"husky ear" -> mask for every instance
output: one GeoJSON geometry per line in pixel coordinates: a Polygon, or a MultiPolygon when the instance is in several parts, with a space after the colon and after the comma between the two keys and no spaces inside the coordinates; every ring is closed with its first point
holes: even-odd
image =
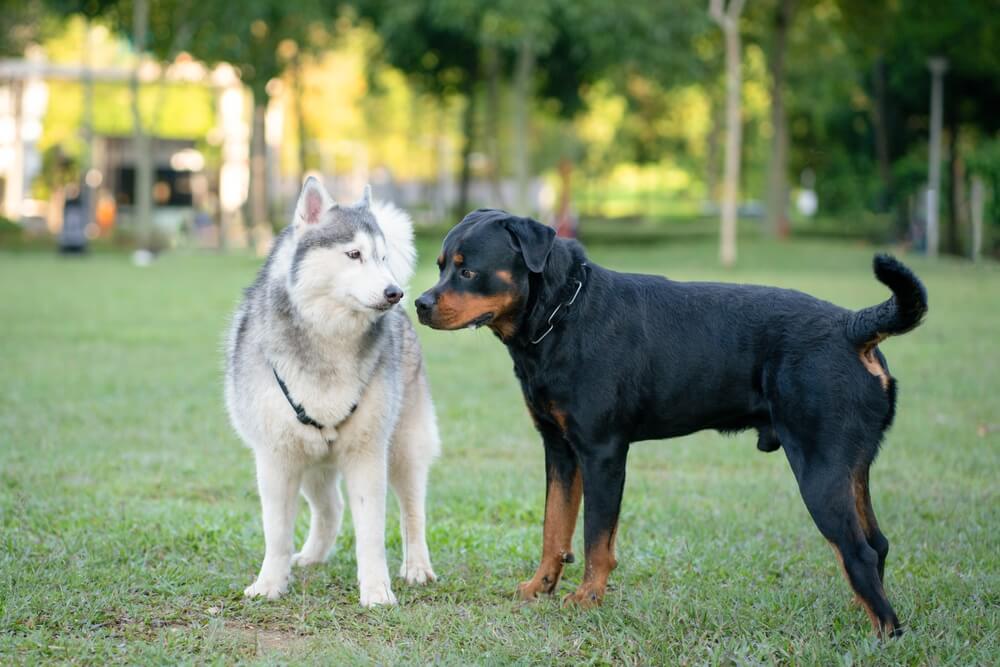
{"type": "Polygon", "coordinates": [[[296,206],[293,223],[298,231],[303,231],[311,226],[319,223],[324,213],[336,204],[320,181],[314,177],[310,176],[305,181],[296,206]]]}
{"type": "Polygon", "coordinates": [[[372,205],[372,190],[370,184],[366,184],[364,190],[362,197],[359,201],[355,206],[364,209],[370,209],[372,205]]]}
{"type": "Polygon", "coordinates": [[[529,270],[534,273],[542,273],[556,236],[554,229],[529,218],[510,215],[504,219],[502,223],[511,235],[514,241],[515,248],[520,251],[529,270]]]}

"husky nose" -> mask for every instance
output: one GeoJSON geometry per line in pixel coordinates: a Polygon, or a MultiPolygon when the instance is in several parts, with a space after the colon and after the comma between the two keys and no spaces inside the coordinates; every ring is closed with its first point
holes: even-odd
{"type": "Polygon", "coordinates": [[[425,293],[415,300],[415,306],[418,314],[426,314],[430,312],[433,306],[433,298],[427,293],[425,293]]]}
{"type": "Polygon", "coordinates": [[[384,290],[384,295],[388,302],[392,304],[395,304],[399,302],[403,296],[403,291],[398,287],[394,285],[391,285],[384,290]]]}

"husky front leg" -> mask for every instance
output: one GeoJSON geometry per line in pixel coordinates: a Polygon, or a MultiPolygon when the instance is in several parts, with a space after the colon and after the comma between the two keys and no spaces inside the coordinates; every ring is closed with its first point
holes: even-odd
{"type": "Polygon", "coordinates": [[[404,553],[399,575],[409,584],[423,584],[437,579],[432,567],[425,532],[425,506],[429,467],[439,448],[439,441],[432,407],[428,396],[420,402],[409,405],[404,412],[390,451],[389,474],[390,485],[398,499],[400,511],[400,528],[404,553]]]}
{"type": "Polygon", "coordinates": [[[286,457],[269,452],[255,451],[258,486],[261,501],[265,544],[265,555],[257,580],[243,591],[247,597],[265,596],[270,599],[276,599],[286,592],[288,586],[293,546],[294,526],[298,503],[298,496],[302,475],[301,463],[291,461],[286,457]]]}
{"type": "Polygon", "coordinates": [[[344,502],[339,487],[339,474],[332,466],[322,465],[312,465],[304,472],[302,490],[308,502],[310,510],[310,526],[308,536],[301,550],[292,557],[293,566],[307,566],[325,561],[334,545],[340,529],[344,502]]]}
{"type": "Polygon", "coordinates": [[[361,606],[368,607],[383,604],[396,604],[396,599],[392,592],[386,560],[385,541],[385,527],[387,476],[386,448],[383,443],[369,443],[365,448],[347,453],[343,458],[341,468],[346,481],[349,501],[356,538],[356,554],[361,606]]]}
{"type": "Polygon", "coordinates": [[[392,487],[399,501],[400,513],[400,528],[404,551],[400,574],[408,584],[423,584],[437,579],[432,567],[425,532],[425,506],[428,466],[424,461],[404,462],[394,458],[390,471],[392,487]]]}

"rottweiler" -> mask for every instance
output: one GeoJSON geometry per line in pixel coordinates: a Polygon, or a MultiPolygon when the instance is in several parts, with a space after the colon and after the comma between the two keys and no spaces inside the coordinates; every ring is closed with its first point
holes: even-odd
{"type": "Polygon", "coordinates": [[[660,276],[618,273],[589,261],[580,243],[556,238],[553,229],[534,220],[491,208],[470,212],[444,239],[439,282],[414,302],[421,323],[440,330],[488,326],[508,349],[531,416],[544,442],[547,485],[541,562],[534,576],[517,588],[524,600],[555,591],[565,563],[573,562],[571,544],[582,494],[586,499],[584,514],[585,570],[581,585],[563,601],[585,607],[601,604],[610,572],[616,567],[615,544],[629,448],[632,442],[681,436],[705,429],[731,433],[753,428],[758,434],[757,448],[768,453],[783,448],[811,517],[832,547],[849,583],[880,637],[901,634],[901,625],[882,588],[888,543],[875,518],[869,488],[869,468],[894,417],[897,388],[878,345],[888,336],[909,332],[921,322],[927,310],[927,292],[918,278],[900,262],[887,255],[874,256],[874,275],[893,292],[891,299],[855,312],[797,291],[764,286],[673,281],[660,276]]]}

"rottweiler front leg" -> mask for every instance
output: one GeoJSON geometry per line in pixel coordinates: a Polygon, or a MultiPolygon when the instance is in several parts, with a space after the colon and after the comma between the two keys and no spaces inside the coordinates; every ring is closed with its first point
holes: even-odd
{"type": "Polygon", "coordinates": [[[624,485],[628,444],[613,443],[589,452],[585,455],[581,452],[581,463],[585,504],[584,512],[585,550],[586,563],[583,581],[575,592],[566,596],[563,601],[564,605],[573,604],[586,608],[597,606],[602,602],[610,572],[617,566],[615,554],[615,540],[624,485]]]}
{"type": "Polygon", "coordinates": [[[572,551],[572,539],[579,510],[582,490],[581,472],[572,449],[562,438],[546,438],[545,443],[547,485],[541,561],[535,575],[529,580],[518,585],[519,597],[524,600],[534,600],[540,593],[551,594],[557,586],[562,573],[564,563],[572,563],[574,559],[572,551]]]}

